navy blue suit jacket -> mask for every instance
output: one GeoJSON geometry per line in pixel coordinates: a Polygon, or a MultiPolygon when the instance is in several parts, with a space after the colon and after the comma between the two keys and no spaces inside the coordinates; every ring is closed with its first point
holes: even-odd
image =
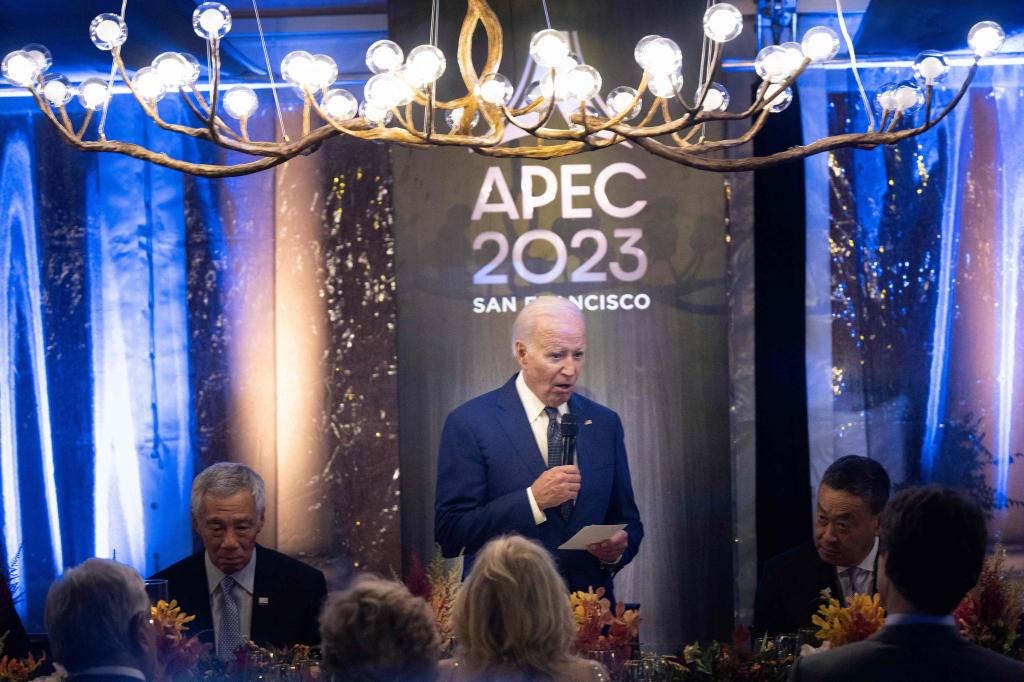
{"type": "Polygon", "coordinates": [[[567,523],[556,508],[545,510],[547,521],[536,525],[526,490],[544,471],[546,467],[515,387],[515,376],[502,387],[467,402],[450,413],[444,426],[439,450],[435,510],[435,536],[445,556],[452,557],[465,552],[464,572],[468,572],[477,551],[491,538],[514,532],[541,542],[553,556],[571,591],[603,586],[612,599],[613,573],[634,558],[644,534],[633,494],[621,423],[617,413],[574,393],[569,402],[570,411],[578,416],[577,463],[581,472],[581,490],[567,523]],[[556,548],[586,525],[625,523],[630,542],[617,567],[610,570],[589,552],[556,548]]]}

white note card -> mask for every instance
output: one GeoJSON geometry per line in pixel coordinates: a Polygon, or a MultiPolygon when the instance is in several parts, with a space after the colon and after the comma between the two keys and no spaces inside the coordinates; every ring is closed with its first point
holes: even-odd
{"type": "Polygon", "coordinates": [[[571,538],[558,547],[559,549],[572,550],[586,550],[589,545],[602,542],[609,539],[620,530],[624,529],[626,524],[598,525],[595,524],[584,527],[571,538]]]}

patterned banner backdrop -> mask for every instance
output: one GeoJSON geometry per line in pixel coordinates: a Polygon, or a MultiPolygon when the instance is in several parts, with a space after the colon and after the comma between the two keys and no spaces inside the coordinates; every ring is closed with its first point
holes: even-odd
{"type": "MultiPolygon", "coordinates": [[[[808,385],[813,484],[834,458],[848,453],[867,454],[884,462],[896,482],[936,482],[966,488],[991,514],[991,531],[1011,546],[1024,546],[1024,390],[1024,316],[1020,309],[1024,228],[1024,135],[1019,124],[1024,113],[1024,66],[986,67],[954,114],[935,130],[891,149],[837,154],[813,160],[818,172],[808,174],[808,385]]],[[[865,116],[855,89],[845,73],[816,71],[801,85],[805,132],[808,138],[863,128],[865,116]]],[[[864,72],[869,93],[902,75],[886,69],[864,72]]],[[[951,96],[948,88],[939,91],[939,107],[951,96]]],[[[954,68],[949,81],[955,85],[964,74],[954,68]]]]}
{"type": "MultiPolygon", "coordinates": [[[[437,448],[445,415],[460,403],[503,384],[517,369],[511,353],[511,321],[532,296],[550,292],[572,298],[584,311],[588,326],[588,359],[578,390],[617,411],[622,417],[634,488],[647,534],[637,558],[616,579],[616,597],[642,605],[644,641],[677,645],[698,637],[727,637],[733,625],[733,534],[729,412],[727,264],[724,218],[726,194],[722,176],[693,172],[655,158],[635,148],[619,148],[550,162],[489,159],[458,150],[424,152],[394,151],[399,311],[400,452],[403,471],[403,546],[421,553],[431,553],[437,448]]],[[[572,28],[571,38],[581,59],[601,70],[607,90],[640,79],[632,54],[636,40],[650,33],[697,38],[703,6],[660,8],[623,15],[616,2],[559,3],[552,13],[553,26],[572,28]]],[[[499,11],[507,39],[502,71],[516,82],[515,104],[541,72],[528,61],[527,41],[544,25],[540,7],[524,10],[512,14],[499,11]]],[[[392,9],[392,34],[406,49],[427,40],[426,13],[392,9]]],[[[454,58],[450,58],[440,97],[455,93],[460,84],[454,58]]],[[[462,4],[442,11],[441,27],[458,26],[462,4]]],[[[453,56],[455,35],[441,35],[441,48],[453,56]]],[[[695,70],[699,44],[683,45],[695,70]]]]}

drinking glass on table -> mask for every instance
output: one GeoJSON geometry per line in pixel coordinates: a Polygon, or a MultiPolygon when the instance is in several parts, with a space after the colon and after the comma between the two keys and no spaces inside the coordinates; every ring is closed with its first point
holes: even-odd
{"type": "Polygon", "coordinates": [[[609,672],[613,679],[618,679],[616,672],[618,669],[618,660],[615,652],[611,650],[590,650],[585,653],[585,657],[602,664],[609,672]]]}
{"type": "Polygon", "coordinates": [[[152,605],[156,605],[158,601],[162,600],[168,603],[169,599],[169,592],[168,581],[164,579],[148,579],[144,581],[147,595],[152,605]]]}

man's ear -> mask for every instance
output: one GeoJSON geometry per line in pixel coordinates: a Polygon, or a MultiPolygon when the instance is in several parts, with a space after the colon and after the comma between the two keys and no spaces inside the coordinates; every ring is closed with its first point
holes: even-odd
{"type": "Polygon", "coordinates": [[[156,637],[153,625],[151,621],[150,612],[140,612],[134,616],[131,622],[132,653],[136,657],[140,667],[147,677],[151,677],[156,659],[156,637]]]}
{"type": "Polygon", "coordinates": [[[526,344],[519,340],[514,341],[515,358],[521,367],[525,367],[525,359],[527,352],[526,344]]]}

